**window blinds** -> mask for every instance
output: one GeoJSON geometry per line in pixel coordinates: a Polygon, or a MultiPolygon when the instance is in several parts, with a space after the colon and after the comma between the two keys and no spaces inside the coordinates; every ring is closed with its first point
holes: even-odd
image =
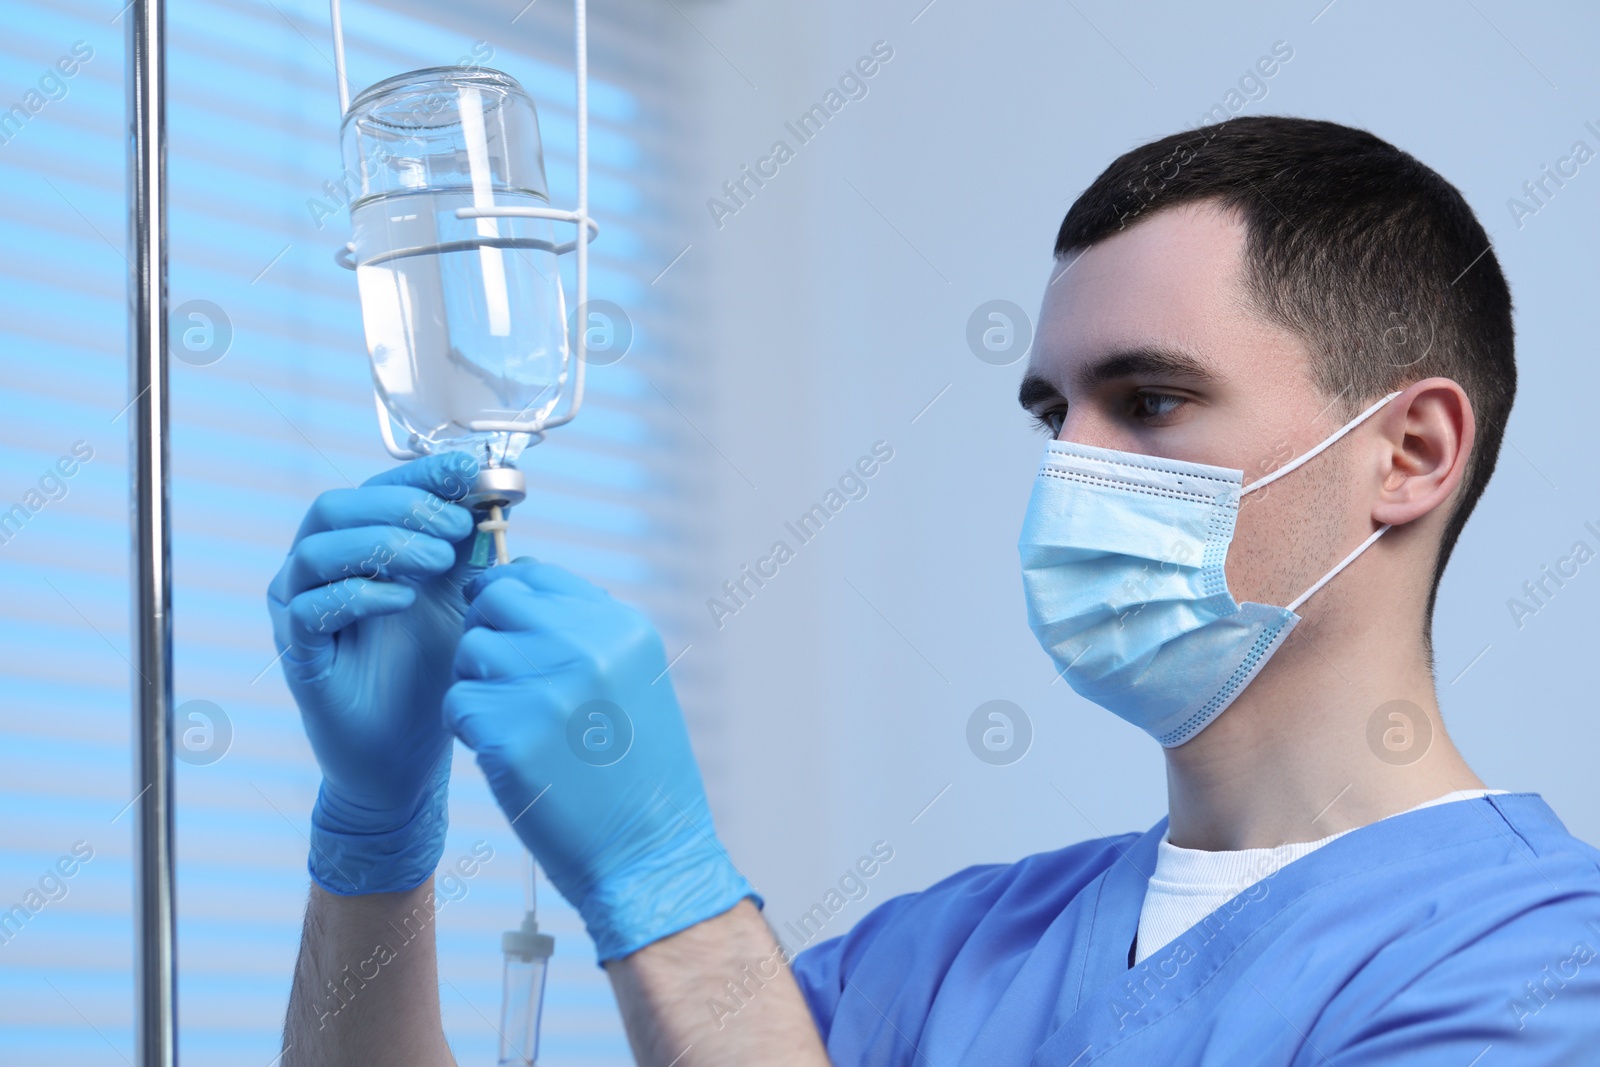
{"type": "MultiPolygon", "coordinates": [[[[168,0],[168,91],[175,667],[179,744],[177,812],[181,1055],[185,1065],[275,1063],[306,887],[304,830],[319,779],[275,659],[263,596],[305,508],[319,491],[359,482],[390,463],[378,443],[354,280],[332,260],[347,235],[326,5],[319,0],[168,0]]],[[[124,54],[121,0],[12,0],[0,49],[0,571],[0,1063],[121,1064],[132,1058],[130,787],[124,54]]],[[[682,29],[670,8],[620,3],[591,13],[591,210],[604,229],[592,252],[591,295],[626,309],[634,335],[627,358],[590,369],[586,411],[523,459],[532,494],[513,521],[513,550],[560,562],[652,612],[673,651],[676,620],[698,602],[680,587],[678,553],[695,535],[698,488],[680,472],[695,406],[693,350],[671,326],[656,277],[685,247],[673,225],[683,151],[670,46],[682,29]]],[[[345,18],[353,92],[392,73],[472,58],[518,77],[538,104],[553,202],[575,203],[571,7],[474,1],[452,5],[347,3],[345,18]]],[[[461,1064],[494,1063],[500,991],[499,933],[520,923],[526,860],[466,751],[458,746],[446,860],[490,857],[441,886],[438,925],[445,1028],[461,1064]]],[[[546,1003],[542,1064],[630,1063],[610,991],[575,914],[542,882],[541,920],[558,938],[546,1003]]]]}

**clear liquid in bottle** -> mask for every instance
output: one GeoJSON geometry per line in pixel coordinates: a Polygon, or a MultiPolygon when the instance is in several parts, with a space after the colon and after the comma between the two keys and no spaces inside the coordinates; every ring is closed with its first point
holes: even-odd
{"type": "MultiPolygon", "coordinates": [[[[418,451],[471,451],[494,465],[511,464],[531,439],[528,434],[473,430],[470,423],[481,420],[535,421],[551,413],[568,374],[566,311],[550,220],[522,218],[455,218],[455,209],[475,206],[473,192],[463,189],[382,195],[354,205],[352,213],[357,279],[370,358],[379,395],[396,421],[414,436],[418,451]],[[512,247],[508,241],[538,241],[543,247],[512,247]]],[[[531,192],[498,191],[494,199],[498,206],[549,207],[547,200],[531,192]]]]}

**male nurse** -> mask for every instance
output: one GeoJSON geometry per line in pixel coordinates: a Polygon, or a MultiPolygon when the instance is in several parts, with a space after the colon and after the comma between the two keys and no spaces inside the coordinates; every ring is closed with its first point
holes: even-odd
{"type": "Polygon", "coordinates": [[[457,504],[474,472],[460,456],[429,457],[315,502],[269,595],[276,638],[324,780],[312,817],[311,896],[285,1033],[285,1064],[452,1064],[441,1028],[431,926],[356,997],[329,1012],[326,985],[428,902],[443,845],[450,746],[457,737],[473,749],[508,820],[585,923],[613,985],[635,1055],[641,1064],[1110,1065],[1544,1065],[1600,1063],[1600,852],[1573,838],[1540,797],[1481,782],[1448,739],[1435,695],[1429,626],[1441,573],[1493,470],[1516,387],[1510,293],[1484,231],[1456,189],[1418,160],[1367,132],[1316,120],[1253,116],[1171,136],[1124,153],[1076,200],[1061,226],[1020,401],[1048,437],[1018,541],[1029,625],[1075,691],[1148,732],[1167,758],[1169,814],[1150,829],[957,872],[926,890],[886,900],[846,934],[804,950],[786,967],[753,890],[718,844],[657,633],[640,613],[557,566],[528,559],[480,573],[469,560],[474,517],[457,504]],[[603,769],[576,760],[564,737],[574,712],[622,707],[636,727],[630,755],[603,769]],[[732,1018],[705,1009],[751,972],[772,975],[732,1018]]]}

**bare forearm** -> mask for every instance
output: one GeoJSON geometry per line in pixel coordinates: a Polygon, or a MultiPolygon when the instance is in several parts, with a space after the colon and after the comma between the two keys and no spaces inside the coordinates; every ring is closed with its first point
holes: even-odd
{"type": "Polygon", "coordinates": [[[643,1067],[716,1067],[753,1064],[824,1065],[829,1063],[808,1008],[774,937],[752,900],[745,899],[731,910],[606,964],[636,1059],[643,1067]]]}
{"type": "Polygon", "coordinates": [[[285,1027],[283,1067],[336,1067],[379,1063],[401,1067],[454,1067],[455,1062],[444,1039],[440,1017],[434,925],[433,879],[408,892],[347,896],[333,895],[313,884],[285,1027]]]}

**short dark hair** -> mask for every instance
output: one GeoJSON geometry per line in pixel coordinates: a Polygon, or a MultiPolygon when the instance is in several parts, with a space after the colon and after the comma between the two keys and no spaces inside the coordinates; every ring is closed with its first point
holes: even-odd
{"type": "Polygon", "coordinates": [[[1347,419],[1381,396],[1429,376],[1448,377],[1460,384],[1473,405],[1478,434],[1464,474],[1464,488],[1442,535],[1427,606],[1430,619],[1442,573],[1461,531],[1495,468],[1516,386],[1511,295],[1487,235],[1459,191],[1421,161],[1368,132],[1325,121],[1276,116],[1238,117],[1153,141],[1120,156],[1073,202],[1054,243],[1057,258],[1098,243],[1162,208],[1203,201],[1237,212],[1247,227],[1247,286],[1264,316],[1307,339],[1318,389],[1340,401],[1347,419]]]}

